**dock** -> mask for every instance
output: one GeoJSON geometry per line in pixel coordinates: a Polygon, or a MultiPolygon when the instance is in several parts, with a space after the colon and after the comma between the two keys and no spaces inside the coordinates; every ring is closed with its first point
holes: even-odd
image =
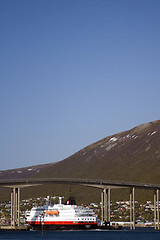
{"type": "Polygon", "coordinates": [[[21,225],[19,226],[0,226],[0,231],[29,231],[30,230],[30,226],[26,225],[21,225]]]}

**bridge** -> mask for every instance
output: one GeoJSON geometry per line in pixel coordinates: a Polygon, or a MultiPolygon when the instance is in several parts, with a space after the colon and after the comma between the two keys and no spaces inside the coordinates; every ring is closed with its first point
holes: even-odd
{"type": "Polygon", "coordinates": [[[135,229],[135,189],[153,190],[154,194],[154,227],[159,230],[159,195],[160,185],[154,184],[147,184],[132,182],[110,181],[94,179],[60,178],[33,178],[31,179],[8,179],[0,180],[0,187],[12,188],[11,197],[11,226],[15,227],[20,225],[20,189],[25,187],[29,187],[36,186],[44,184],[69,184],[80,185],[88,187],[93,187],[102,189],[101,196],[101,215],[102,225],[106,222],[110,222],[110,215],[111,189],[120,188],[130,188],[130,197],[129,195],[130,203],[130,230],[135,229]]]}

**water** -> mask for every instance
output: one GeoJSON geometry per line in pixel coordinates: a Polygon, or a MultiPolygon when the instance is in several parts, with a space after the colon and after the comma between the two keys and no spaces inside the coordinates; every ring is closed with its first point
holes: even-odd
{"type": "Polygon", "coordinates": [[[64,231],[56,231],[44,232],[43,234],[40,232],[32,232],[34,231],[26,232],[0,232],[0,240],[13,240],[11,239],[18,240],[159,240],[160,238],[160,232],[151,230],[144,230],[140,229],[142,230],[130,231],[125,230],[115,231],[64,231]]]}

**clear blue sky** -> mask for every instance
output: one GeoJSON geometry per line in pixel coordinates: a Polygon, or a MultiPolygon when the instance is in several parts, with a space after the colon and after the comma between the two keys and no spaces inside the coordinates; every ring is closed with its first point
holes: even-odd
{"type": "Polygon", "coordinates": [[[160,119],[160,0],[154,0],[18,0],[0,0],[0,7],[0,169],[8,169],[52,162],[62,160],[84,147],[109,135],[132,128],[139,124],[160,119]]]}

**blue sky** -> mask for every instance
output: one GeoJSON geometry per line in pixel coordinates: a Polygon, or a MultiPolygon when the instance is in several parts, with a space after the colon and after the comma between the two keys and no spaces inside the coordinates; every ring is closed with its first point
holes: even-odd
{"type": "Polygon", "coordinates": [[[52,162],[62,160],[84,147],[109,135],[129,129],[139,124],[160,119],[159,109],[160,95],[160,0],[154,0],[47,0],[0,0],[0,119],[0,170],[8,169],[52,162]]]}

